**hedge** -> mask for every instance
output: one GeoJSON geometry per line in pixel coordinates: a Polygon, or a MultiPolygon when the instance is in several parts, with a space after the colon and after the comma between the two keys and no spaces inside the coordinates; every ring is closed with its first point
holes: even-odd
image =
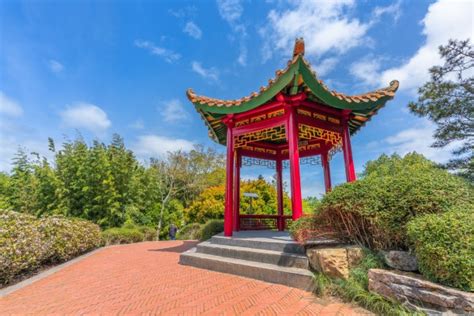
{"type": "Polygon", "coordinates": [[[213,236],[224,231],[224,224],[223,220],[210,220],[203,225],[201,229],[201,233],[200,240],[203,241],[210,239],[213,236]]]}
{"type": "Polygon", "coordinates": [[[443,284],[469,291],[474,291],[474,209],[454,209],[443,214],[434,214],[422,216],[411,221],[408,225],[408,233],[409,239],[414,248],[418,262],[420,271],[423,275],[432,280],[443,284]]]}
{"type": "Polygon", "coordinates": [[[340,236],[350,241],[359,243],[371,249],[408,249],[408,242],[406,232],[406,224],[412,219],[426,214],[443,213],[454,207],[472,207],[473,188],[464,180],[441,169],[421,155],[413,153],[402,158],[396,155],[390,157],[383,155],[378,159],[367,164],[362,179],[335,187],[332,192],[326,194],[323,198],[315,220],[329,223],[340,236]]]}
{"type": "Polygon", "coordinates": [[[29,215],[0,209],[0,284],[7,284],[19,275],[29,273],[37,269],[42,265],[64,261],[100,246],[102,241],[99,226],[84,220],[66,218],[57,216],[53,217],[39,218],[29,215]]]}
{"type": "Polygon", "coordinates": [[[177,235],[177,239],[182,240],[199,240],[201,237],[201,233],[202,225],[198,223],[191,223],[178,230],[177,235]]]}

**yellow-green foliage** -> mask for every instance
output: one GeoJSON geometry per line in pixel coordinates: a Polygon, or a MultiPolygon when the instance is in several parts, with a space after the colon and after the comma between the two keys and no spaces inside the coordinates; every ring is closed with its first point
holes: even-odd
{"type": "Polygon", "coordinates": [[[412,220],[408,225],[408,235],[411,242],[414,247],[420,270],[424,276],[441,283],[469,291],[474,291],[474,209],[454,209],[443,214],[427,215],[412,220]]]}
{"type": "Polygon", "coordinates": [[[136,228],[131,228],[121,227],[119,228],[111,228],[106,230],[102,232],[102,236],[103,240],[106,245],[119,244],[123,244],[139,242],[144,241],[144,234],[140,230],[136,228]]]}
{"type": "Polygon", "coordinates": [[[37,218],[33,216],[10,211],[1,210],[0,215],[0,283],[5,284],[20,274],[31,272],[44,264],[64,261],[97,247],[101,245],[100,229],[97,225],[83,220],[55,217],[37,218]]]}

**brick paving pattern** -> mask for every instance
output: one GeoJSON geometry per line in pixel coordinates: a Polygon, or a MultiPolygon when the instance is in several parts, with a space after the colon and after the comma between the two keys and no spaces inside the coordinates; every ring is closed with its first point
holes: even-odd
{"type": "Polygon", "coordinates": [[[109,247],[30,285],[11,293],[0,300],[0,315],[19,314],[43,315],[48,314],[97,314],[108,315],[112,314],[179,315],[362,315],[368,313],[362,309],[331,299],[323,300],[307,292],[283,286],[231,275],[178,265],[180,253],[194,246],[196,242],[186,241],[161,241],[109,247]]]}

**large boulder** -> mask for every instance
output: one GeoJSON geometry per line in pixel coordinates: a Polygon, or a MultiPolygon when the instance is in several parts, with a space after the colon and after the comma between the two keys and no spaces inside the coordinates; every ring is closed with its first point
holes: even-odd
{"type": "Polygon", "coordinates": [[[349,269],[353,267],[359,263],[363,256],[363,252],[360,247],[352,246],[345,246],[341,247],[321,248],[311,248],[307,250],[307,255],[311,268],[330,277],[347,279],[349,276],[349,269]]]}
{"type": "Polygon", "coordinates": [[[370,269],[368,273],[369,285],[369,290],[390,299],[394,299],[407,306],[416,309],[423,310],[429,314],[434,310],[444,312],[450,311],[455,313],[466,314],[474,313],[474,293],[466,292],[434,283],[427,280],[421,276],[413,273],[379,269],[370,269]]]}
{"type": "Polygon", "coordinates": [[[409,271],[413,272],[418,270],[418,264],[415,256],[407,251],[389,251],[384,253],[385,263],[390,267],[398,270],[405,271],[409,271]]]}

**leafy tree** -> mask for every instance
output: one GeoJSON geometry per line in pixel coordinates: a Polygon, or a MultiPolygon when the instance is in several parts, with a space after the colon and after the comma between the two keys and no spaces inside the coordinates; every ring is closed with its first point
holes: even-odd
{"type": "Polygon", "coordinates": [[[314,214],[320,204],[320,200],[316,197],[314,197],[310,196],[303,199],[303,210],[304,214],[314,214]]]}
{"type": "Polygon", "coordinates": [[[160,209],[158,218],[157,233],[157,237],[159,240],[163,224],[163,218],[169,202],[174,199],[183,191],[185,187],[178,184],[185,182],[185,174],[183,166],[186,164],[186,160],[183,156],[181,150],[173,153],[168,153],[167,158],[162,160],[152,159],[150,169],[152,169],[156,172],[158,187],[157,191],[160,205],[160,209]]]}
{"type": "Polygon", "coordinates": [[[9,196],[9,203],[14,211],[28,213],[33,213],[36,207],[35,193],[36,181],[33,175],[33,170],[31,162],[28,157],[24,149],[19,148],[17,153],[13,161],[13,167],[8,190],[9,196]]]}
{"type": "Polygon", "coordinates": [[[10,177],[6,173],[2,172],[0,172],[0,209],[10,209],[11,207],[9,200],[10,181],[10,177]]]}
{"type": "Polygon", "coordinates": [[[443,147],[455,141],[463,142],[462,146],[452,153],[457,157],[447,162],[446,167],[450,169],[458,170],[461,175],[474,182],[474,70],[474,50],[468,39],[463,41],[452,40],[445,46],[439,46],[439,52],[445,63],[441,66],[435,66],[430,69],[431,79],[420,88],[418,100],[409,104],[410,110],[417,115],[428,118],[438,125],[434,136],[436,140],[432,147],[443,147]]]}

